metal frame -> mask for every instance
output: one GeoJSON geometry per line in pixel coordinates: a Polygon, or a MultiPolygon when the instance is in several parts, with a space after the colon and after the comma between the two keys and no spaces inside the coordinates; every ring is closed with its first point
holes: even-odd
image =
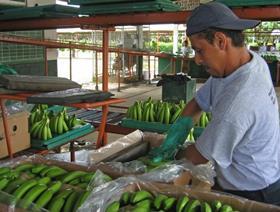
{"type": "MultiPolygon", "coordinates": [[[[104,15],[100,15],[89,17],[81,17],[59,18],[35,19],[23,20],[0,21],[0,31],[30,30],[39,29],[46,29],[69,28],[86,28],[83,26],[96,26],[96,28],[101,27],[106,27],[126,25],[134,25],[157,24],[172,23],[181,24],[186,22],[186,18],[190,15],[190,11],[178,11],[176,12],[159,12],[139,13],[104,15]]],[[[255,19],[259,19],[265,21],[271,21],[280,19],[280,7],[276,5],[276,6],[257,7],[241,8],[233,8],[233,10],[238,16],[242,18],[255,19]]]]}
{"type": "MultiPolygon", "coordinates": [[[[101,122],[98,128],[99,134],[98,133],[98,138],[96,143],[96,147],[98,148],[107,144],[106,124],[108,109],[109,105],[114,104],[121,103],[125,101],[125,99],[119,98],[110,98],[110,99],[98,102],[90,103],[83,103],[65,104],[65,106],[69,106],[79,108],[91,108],[102,107],[102,117],[101,122]]],[[[0,94],[0,108],[2,112],[2,116],[5,135],[7,145],[8,153],[10,158],[13,158],[13,153],[8,125],[7,114],[6,108],[4,102],[7,99],[11,100],[26,101],[27,97],[32,95],[35,93],[20,93],[18,94],[0,94]]],[[[74,160],[74,155],[73,151],[75,151],[73,147],[73,144],[71,144],[70,147],[71,160],[74,160]]],[[[73,141],[69,141],[70,143],[73,141]]]]}

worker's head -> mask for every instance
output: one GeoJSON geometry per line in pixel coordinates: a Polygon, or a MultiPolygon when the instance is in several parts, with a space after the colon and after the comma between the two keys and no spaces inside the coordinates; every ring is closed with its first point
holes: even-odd
{"type": "Polygon", "coordinates": [[[216,76],[223,76],[223,72],[225,71],[229,58],[231,59],[228,54],[232,48],[244,48],[244,36],[242,32],[245,29],[252,28],[258,25],[261,22],[257,20],[240,19],[226,6],[217,2],[211,2],[206,4],[202,4],[193,11],[187,22],[187,35],[189,36],[192,46],[195,51],[195,61],[199,64],[204,65],[211,75],[216,76]]]}

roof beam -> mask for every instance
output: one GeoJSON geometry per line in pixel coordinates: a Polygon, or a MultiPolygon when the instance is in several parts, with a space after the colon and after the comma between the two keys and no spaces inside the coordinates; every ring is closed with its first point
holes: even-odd
{"type": "MultiPolygon", "coordinates": [[[[32,30],[41,29],[75,28],[83,26],[88,25],[99,27],[105,27],[129,25],[163,24],[170,23],[180,24],[185,23],[187,18],[190,14],[190,11],[180,11],[178,12],[160,12],[138,13],[120,14],[102,15],[98,15],[90,17],[81,17],[59,18],[35,19],[16,20],[10,21],[0,21],[0,31],[32,30]]],[[[269,7],[261,7],[239,8],[234,8],[233,10],[239,17],[251,19],[256,19],[266,21],[280,21],[280,6],[271,6],[269,7]]]]}

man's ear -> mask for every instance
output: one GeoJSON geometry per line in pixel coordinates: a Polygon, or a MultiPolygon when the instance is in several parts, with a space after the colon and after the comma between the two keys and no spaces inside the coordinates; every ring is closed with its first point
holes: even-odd
{"type": "Polygon", "coordinates": [[[225,34],[221,32],[216,32],[214,37],[216,45],[222,50],[224,50],[226,47],[228,40],[225,34]]]}

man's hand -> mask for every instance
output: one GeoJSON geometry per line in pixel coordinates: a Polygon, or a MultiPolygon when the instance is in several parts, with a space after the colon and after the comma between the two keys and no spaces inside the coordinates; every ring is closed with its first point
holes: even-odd
{"type": "Polygon", "coordinates": [[[152,159],[155,162],[159,162],[163,160],[169,160],[174,159],[175,156],[177,152],[180,147],[184,142],[186,138],[193,126],[193,122],[192,118],[188,117],[182,116],[171,126],[167,133],[167,136],[163,143],[159,147],[155,148],[150,151],[149,155],[152,159]]]}

